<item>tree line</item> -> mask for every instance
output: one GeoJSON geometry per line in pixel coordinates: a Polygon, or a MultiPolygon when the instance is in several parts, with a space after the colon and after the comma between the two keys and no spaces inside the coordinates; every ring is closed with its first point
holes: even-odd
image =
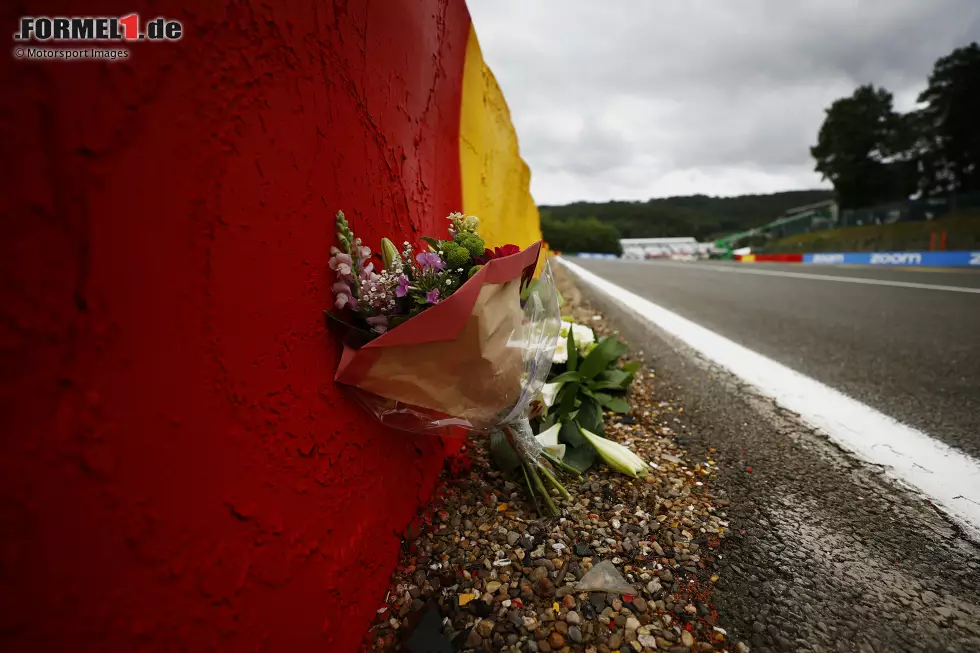
{"type": "Polygon", "coordinates": [[[544,239],[552,250],[568,253],[601,253],[623,255],[620,240],[620,233],[615,226],[600,221],[594,216],[564,220],[555,219],[545,212],[541,213],[541,226],[544,239]]]}
{"type": "Polygon", "coordinates": [[[816,162],[816,171],[833,184],[841,209],[858,208],[916,197],[931,197],[980,191],[980,46],[975,42],[937,60],[923,92],[918,96],[916,108],[906,113],[897,112],[893,106],[893,96],[887,89],[868,84],[858,87],[851,96],[838,99],[830,105],[811,152],[816,162]]]}
{"type": "MultiPolygon", "coordinates": [[[[703,195],[657,198],[644,201],[579,202],[558,206],[544,205],[540,207],[543,235],[550,246],[561,251],[584,251],[578,234],[587,234],[590,240],[596,230],[595,223],[613,228],[618,238],[661,237],[693,237],[705,242],[721,236],[766,224],[792,208],[834,198],[832,190],[807,190],[732,197],[712,197],[703,195]]],[[[603,237],[608,244],[611,240],[613,232],[606,230],[603,237]]],[[[615,253],[610,245],[596,252],[615,253]]]]}

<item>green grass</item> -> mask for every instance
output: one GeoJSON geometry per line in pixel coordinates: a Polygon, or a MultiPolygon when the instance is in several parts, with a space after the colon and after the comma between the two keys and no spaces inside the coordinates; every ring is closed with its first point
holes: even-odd
{"type": "Polygon", "coordinates": [[[787,237],[758,248],[760,252],[769,253],[896,251],[928,251],[930,244],[930,235],[935,231],[937,247],[940,232],[947,232],[946,250],[980,250],[980,211],[971,211],[946,218],[925,222],[908,222],[847,228],[814,232],[787,237]]]}

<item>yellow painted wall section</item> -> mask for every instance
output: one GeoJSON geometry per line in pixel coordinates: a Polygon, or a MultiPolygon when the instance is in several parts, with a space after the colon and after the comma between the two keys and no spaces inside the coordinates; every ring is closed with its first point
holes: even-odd
{"type": "Polygon", "coordinates": [[[484,62],[475,31],[471,25],[464,66],[460,128],[460,161],[462,184],[463,213],[480,217],[480,231],[489,247],[512,243],[524,247],[541,239],[539,213],[530,193],[530,169],[520,156],[517,137],[504,97],[492,73],[484,62]]]}

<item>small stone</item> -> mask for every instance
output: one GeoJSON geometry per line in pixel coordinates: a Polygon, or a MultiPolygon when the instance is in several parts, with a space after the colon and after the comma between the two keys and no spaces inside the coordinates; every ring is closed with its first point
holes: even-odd
{"type": "Polygon", "coordinates": [[[523,619],[523,627],[529,630],[533,630],[536,626],[537,622],[533,617],[528,617],[526,615],[523,619]]]}
{"type": "Polygon", "coordinates": [[[648,607],[646,600],[640,597],[636,597],[633,601],[633,605],[636,609],[637,612],[641,614],[646,612],[648,607]]]}
{"type": "Polygon", "coordinates": [[[482,638],[479,634],[475,628],[470,631],[469,635],[466,640],[465,644],[465,648],[479,648],[483,645],[482,638]]]}
{"type": "Polygon", "coordinates": [[[510,546],[514,546],[518,542],[521,537],[519,533],[513,531],[507,532],[507,541],[510,546]]]}
{"type": "Polygon", "coordinates": [[[530,579],[533,581],[537,581],[548,577],[548,570],[544,567],[537,567],[530,573],[530,579]]]}
{"type": "Polygon", "coordinates": [[[484,638],[490,637],[492,633],[494,625],[493,621],[487,620],[483,620],[478,623],[476,628],[480,636],[484,638]]]}
{"type": "Polygon", "coordinates": [[[543,653],[550,653],[552,649],[550,645],[547,640],[540,640],[537,642],[539,650],[543,653]]]}
{"type": "Polygon", "coordinates": [[[568,630],[568,637],[572,642],[579,643],[583,642],[583,637],[580,629],[576,626],[570,626],[568,630]]]}
{"type": "Polygon", "coordinates": [[[637,631],[640,627],[640,622],[634,617],[629,617],[626,622],[626,629],[629,631],[637,631]]]}
{"type": "Polygon", "coordinates": [[[574,550],[575,554],[580,557],[591,557],[593,554],[592,550],[586,544],[582,543],[575,544],[574,550]]]}
{"type": "Polygon", "coordinates": [[[591,592],[589,596],[589,600],[591,604],[592,604],[596,611],[602,611],[606,604],[606,594],[603,592],[591,592]]]}
{"type": "Polygon", "coordinates": [[[458,603],[461,608],[466,605],[472,601],[477,598],[477,595],[472,593],[458,595],[458,603]]]}
{"type": "Polygon", "coordinates": [[[609,648],[614,651],[620,648],[621,643],[622,639],[621,635],[617,632],[612,634],[609,639],[608,644],[609,648]]]}
{"type": "Polygon", "coordinates": [[[559,649],[565,645],[566,641],[564,636],[560,633],[556,631],[557,632],[552,632],[548,639],[548,643],[552,649],[559,649]]]}
{"type": "Polygon", "coordinates": [[[739,641],[736,645],[736,649],[737,653],[750,653],[750,647],[743,642],[739,641]]]}
{"type": "Polygon", "coordinates": [[[579,614],[574,610],[570,610],[565,616],[565,620],[568,624],[577,625],[581,623],[581,618],[579,614]]]}
{"type": "Polygon", "coordinates": [[[657,645],[656,638],[649,634],[643,634],[638,636],[638,641],[640,645],[647,648],[656,649],[657,645]]]}
{"type": "Polygon", "coordinates": [[[526,653],[538,653],[538,646],[537,642],[533,640],[529,640],[525,645],[525,649],[526,653]]]}
{"type": "Polygon", "coordinates": [[[568,630],[568,625],[564,622],[560,621],[555,623],[555,631],[560,633],[563,635],[567,634],[568,630]]]}
{"type": "Polygon", "coordinates": [[[491,581],[486,584],[486,592],[493,594],[501,587],[501,583],[497,581],[491,581]]]}
{"type": "Polygon", "coordinates": [[[612,600],[612,607],[615,612],[618,612],[622,610],[623,604],[621,600],[617,598],[612,600]]]}
{"type": "Polygon", "coordinates": [[[693,604],[688,604],[684,606],[684,612],[688,614],[693,615],[697,613],[697,609],[693,604]]]}
{"type": "Polygon", "coordinates": [[[649,582],[647,586],[647,591],[652,595],[656,594],[662,591],[662,586],[659,580],[655,579],[649,582]]]}
{"type": "MultiPolygon", "coordinates": [[[[562,600],[562,604],[566,610],[572,610],[576,605],[575,597],[571,594],[565,594],[562,600]]],[[[565,589],[564,587],[561,589],[565,589]]]]}
{"type": "Polygon", "coordinates": [[[471,602],[470,606],[474,614],[482,618],[486,618],[490,616],[491,612],[491,608],[489,604],[481,599],[478,599],[471,602]]]}
{"type": "Polygon", "coordinates": [[[551,580],[547,578],[542,578],[534,583],[534,593],[542,597],[547,598],[553,597],[555,593],[555,587],[551,580]]]}
{"type": "Polygon", "coordinates": [[[694,643],[694,638],[691,633],[684,629],[681,633],[681,638],[682,642],[685,647],[691,647],[694,643]]]}

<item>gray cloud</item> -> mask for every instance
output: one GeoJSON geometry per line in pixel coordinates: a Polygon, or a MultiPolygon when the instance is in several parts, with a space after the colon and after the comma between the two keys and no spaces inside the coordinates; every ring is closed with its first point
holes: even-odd
{"type": "Polygon", "coordinates": [[[883,86],[894,92],[899,109],[910,109],[937,57],[980,37],[980,3],[975,0],[655,0],[468,0],[485,58],[497,77],[510,107],[524,156],[532,170],[532,193],[541,204],[576,200],[635,199],[691,193],[726,195],[823,186],[808,155],[827,105],[865,82],[883,86]]]}

